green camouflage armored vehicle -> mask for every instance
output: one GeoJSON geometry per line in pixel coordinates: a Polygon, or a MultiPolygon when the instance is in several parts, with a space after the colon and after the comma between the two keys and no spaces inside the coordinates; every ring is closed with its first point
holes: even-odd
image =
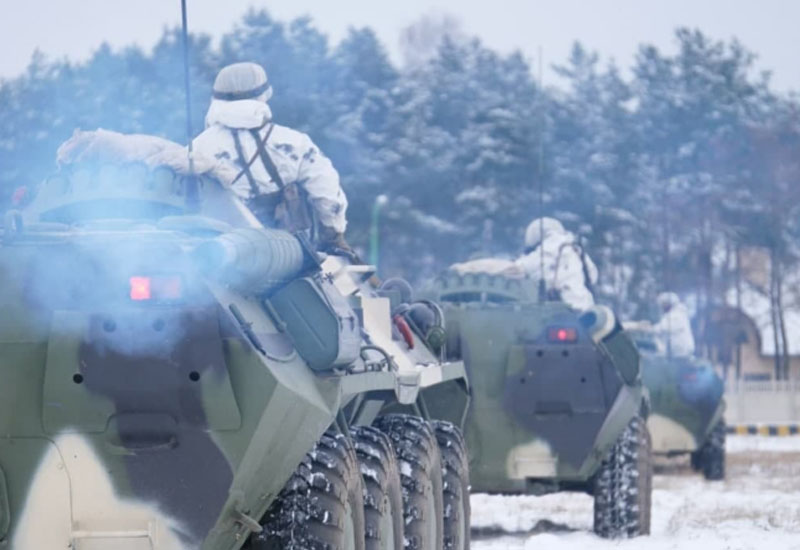
{"type": "Polygon", "coordinates": [[[468,465],[459,427],[469,399],[463,363],[447,361],[399,314],[392,320],[394,294],[377,292],[367,281],[371,269],[330,256],[323,260],[296,235],[263,227],[197,158],[189,167],[181,148],[151,137],[87,134],[23,211],[8,212],[0,239],[0,549],[33,550],[361,549],[465,549],[469,547],[468,465]],[[446,412],[425,407],[442,390],[452,398],[446,412]]]}
{"type": "Polygon", "coordinates": [[[693,357],[670,357],[659,352],[653,334],[640,330],[630,331],[642,356],[643,379],[650,395],[651,413],[647,423],[651,434],[654,453],[672,456],[683,454],[690,454],[692,467],[710,480],[722,480],[725,476],[725,460],[724,383],[710,364],[693,357]]]}
{"type": "Polygon", "coordinates": [[[645,423],[648,407],[636,348],[607,308],[597,306],[583,314],[558,301],[538,302],[535,284],[529,279],[477,272],[463,274],[450,269],[436,280],[434,296],[442,303],[448,336],[447,355],[465,360],[472,389],[472,400],[465,429],[469,450],[473,491],[506,494],[541,494],[558,491],[583,491],[594,496],[594,531],[604,537],[630,537],[649,533],[651,488],[650,439],[645,423]]]}

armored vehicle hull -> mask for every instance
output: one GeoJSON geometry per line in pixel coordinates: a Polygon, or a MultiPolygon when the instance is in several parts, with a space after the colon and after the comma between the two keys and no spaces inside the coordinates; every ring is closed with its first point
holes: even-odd
{"type": "Polygon", "coordinates": [[[692,466],[710,480],[724,479],[725,461],[724,384],[711,365],[694,358],[671,358],[648,351],[643,351],[643,380],[650,394],[651,412],[648,424],[652,437],[654,453],[669,455],[690,454],[692,466]]]}
{"type": "Polygon", "coordinates": [[[0,248],[0,422],[0,549],[29,550],[44,548],[163,550],[291,548],[401,548],[404,537],[423,549],[440,549],[447,540],[455,549],[469,547],[468,471],[459,429],[468,401],[464,365],[442,359],[415,333],[410,343],[393,335],[389,300],[365,282],[364,269],[332,256],[321,266],[319,257],[297,236],[264,228],[209,174],[196,174],[182,167],[121,163],[117,154],[112,162],[70,165],[46,183],[27,212],[8,214],[0,248]],[[435,417],[424,404],[433,389],[461,397],[435,417]]]}
{"type": "Polygon", "coordinates": [[[449,338],[448,352],[465,360],[472,385],[472,403],[465,428],[470,454],[473,491],[515,494],[575,490],[595,494],[595,530],[602,535],[612,537],[643,534],[649,531],[650,478],[649,437],[644,423],[647,414],[646,393],[642,384],[638,354],[631,340],[603,307],[582,314],[559,302],[536,302],[528,280],[478,273],[461,274],[448,272],[437,280],[436,295],[443,303],[449,338]],[[627,491],[613,481],[622,479],[634,489],[627,491]]]}

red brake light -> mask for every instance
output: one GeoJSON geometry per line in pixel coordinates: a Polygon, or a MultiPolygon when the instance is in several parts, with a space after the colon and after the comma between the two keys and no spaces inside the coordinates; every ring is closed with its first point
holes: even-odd
{"type": "Polygon", "coordinates": [[[577,329],[573,327],[552,327],[548,329],[547,338],[549,342],[566,343],[576,342],[578,338],[577,329]]]}
{"type": "Polygon", "coordinates": [[[148,277],[130,277],[130,296],[131,300],[138,301],[151,300],[151,279],[148,277]]]}
{"type": "Polygon", "coordinates": [[[129,278],[130,286],[130,299],[134,301],[144,301],[153,300],[166,302],[180,300],[183,295],[183,282],[181,276],[134,276],[129,278]]]}

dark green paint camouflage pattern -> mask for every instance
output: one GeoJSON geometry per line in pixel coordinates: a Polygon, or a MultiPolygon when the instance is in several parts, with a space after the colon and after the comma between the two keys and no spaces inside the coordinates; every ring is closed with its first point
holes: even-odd
{"type": "Polygon", "coordinates": [[[634,416],[643,411],[644,395],[639,368],[639,357],[632,343],[618,325],[597,344],[579,313],[560,302],[537,303],[535,284],[528,280],[480,273],[459,274],[449,270],[436,280],[432,295],[443,303],[449,336],[449,352],[465,360],[472,388],[472,401],[465,428],[471,459],[472,490],[505,493],[542,492],[561,489],[586,489],[604,457],[634,416]],[[576,341],[558,343],[547,338],[551,328],[575,329],[576,341]]]}
{"type": "Polygon", "coordinates": [[[651,405],[651,414],[648,421],[654,452],[662,454],[674,454],[697,451],[702,446],[715,426],[723,419],[725,409],[724,392],[724,383],[711,364],[695,357],[671,357],[658,353],[652,335],[636,330],[632,335],[642,354],[643,380],[649,392],[651,405]]]}
{"type": "Polygon", "coordinates": [[[197,186],[184,175],[135,166],[124,182],[86,176],[78,183],[67,171],[46,182],[28,210],[7,214],[0,255],[0,548],[30,550],[47,548],[149,550],[239,549],[307,451],[333,423],[368,424],[386,408],[420,408],[422,392],[446,391],[457,404],[439,413],[441,418],[460,421],[467,403],[463,363],[442,361],[423,344],[409,350],[392,341],[388,300],[377,295],[359,270],[331,256],[322,267],[294,235],[261,228],[235,197],[210,178],[200,177],[197,186]],[[134,300],[131,276],[166,281],[163,295],[134,300]],[[218,266],[225,254],[213,247],[231,235],[241,264],[218,266]],[[379,354],[359,350],[363,343],[390,347],[391,365],[379,354]],[[321,302],[331,307],[311,317],[290,317],[288,308],[319,310],[321,302]],[[355,352],[341,352],[353,343],[334,339],[346,331],[357,338],[355,352]],[[288,283],[300,280],[306,283],[287,298],[288,283]]]}

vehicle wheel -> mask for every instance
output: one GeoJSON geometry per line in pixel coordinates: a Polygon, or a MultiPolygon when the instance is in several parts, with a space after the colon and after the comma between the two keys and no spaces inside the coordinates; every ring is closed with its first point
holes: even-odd
{"type": "Polygon", "coordinates": [[[325,434],[303,460],[263,518],[263,531],[251,537],[250,548],[256,550],[365,550],[364,525],[364,506],[361,481],[357,460],[353,446],[347,438],[338,434],[325,434]]]}
{"type": "Polygon", "coordinates": [[[595,479],[594,490],[594,532],[603,538],[627,538],[650,534],[650,520],[652,485],[651,442],[644,419],[637,416],[629,424],[604,461],[595,479]]]}
{"type": "Polygon", "coordinates": [[[421,418],[407,415],[394,414],[378,418],[375,426],[390,437],[398,462],[403,493],[404,523],[404,548],[412,550],[443,550],[443,485],[441,459],[434,431],[430,424],[421,418]]]}
{"type": "Polygon", "coordinates": [[[375,428],[361,426],[351,430],[360,467],[363,485],[366,550],[401,550],[403,546],[403,495],[398,467],[393,448],[387,435],[375,428]]]}
{"type": "Polygon", "coordinates": [[[725,450],[726,428],[724,421],[720,420],[712,430],[703,446],[696,452],[698,467],[697,469],[701,471],[706,479],[714,481],[724,480],[725,476],[725,450]]]}
{"type": "Polygon", "coordinates": [[[470,495],[468,458],[465,441],[461,430],[453,424],[445,421],[434,421],[433,423],[442,461],[444,520],[444,550],[469,550],[470,544],[470,495]]]}

